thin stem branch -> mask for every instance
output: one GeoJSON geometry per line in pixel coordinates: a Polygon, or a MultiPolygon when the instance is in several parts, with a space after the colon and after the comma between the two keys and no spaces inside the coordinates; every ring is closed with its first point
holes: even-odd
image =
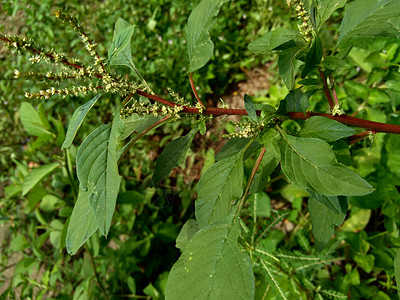
{"type": "Polygon", "coordinates": [[[106,298],[107,299],[109,299],[109,296],[106,291],[97,271],[96,266],[94,260],[94,258],[88,246],[85,243],[85,247],[89,257],[90,262],[92,265],[95,275],[97,282],[103,294],[106,298]]]}
{"type": "Polygon", "coordinates": [[[333,78],[331,73],[329,76],[329,77],[332,87],[332,92],[333,98],[335,102],[335,103],[338,107],[340,105],[339,102],[336,91],[334,84],[333,78]]]}
{"type": "Polygon", "coordinates": [[[189,79],[192,90],[195,97],[199,103],[204,109],[206,108],[204,104],[201,100],[199,96],[198,95],[193,79],[193,73],[190,73],[189,75],[189,79]]]}
{"type": "Polygon", "coordinates": [[[362,140],[371,136],[371,134],[373,134],[376,132],[369,130],[362,132],[351,136],[349,137],[348,138],[349,143],[352,144],[356,143],[362,140]]]}
{"type": "Polygon", "coordinates": [[[265,154],[267,148],[263,147],[254,165],[251,173],[246,186],[239,206],[238,211],[240,211],[243,206],[247,196],[252,183],[256,173],[265,154]]]}
{"type": "Polygon", "coordinates": [[[321,77],[323,84],[324,88],[324,92],[327,99],[332,110],[335,106],[335,104],[330,93],[327,82],[324,72],[320,69],[319,68],[319,73],[321,77]]]}

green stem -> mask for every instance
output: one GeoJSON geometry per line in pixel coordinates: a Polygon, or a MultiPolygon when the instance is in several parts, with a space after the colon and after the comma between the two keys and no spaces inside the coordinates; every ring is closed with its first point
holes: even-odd
{"type": "Polygon", "coordinates": [[[95,275],[97,282],[104,295],[106,299],[110,299],[109,298],[108,294],[107,294],[102,282],[97,271],[96,266],[94,260],[94,258],[90,250],[87,245],[86,243],[85,246],[87,252],[89,256],[89,259],[92,265],[95,275]]]}

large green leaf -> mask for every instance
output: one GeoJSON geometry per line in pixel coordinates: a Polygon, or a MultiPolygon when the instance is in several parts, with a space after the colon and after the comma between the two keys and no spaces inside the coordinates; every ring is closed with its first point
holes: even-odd
{"type": "MultiPolygon", "coordinates": [[[[318,201],[310,194],[308,205],[312,223],[312,231],[318,248],[322,248],[329,240],[332,236],[334,232],[334,226],[340,226],[343,222],[346,216],[346,211],[342,211],[334,212],[319,201],[318,201]]],[[[318,195],[321,197],[325,197],[326,196],[318,195]]]]}
{"type": "Polygon", "coordinates": [[[88,136],[79,148],[77,155],[77,173],[81,188],[85,191],[90,191],[89,201],[94,212],[100,230],[102,234],[107,235],[115,208],[116,200],[118,194],[121,178],[118,173],[117,156],[117,147],[119,135],[123,132],[123,125],[122,121],[119,117],[119,113],[116,113],[112,125],[104,124],[99,127],[88,136]]]}
{"type": "Polygon", "coordinates": [[[80,189],[77,201],[72,212],[67,231],[66,242],[66,246],[68,254],[74,255],[78,250],[97,230],[98,226],[93,210],[90,205],[89,198],[91,191],[84,191],[80,189]]]}
{"type": "Polygon", "coordinates": [[[89,111],[94,105],[100,97],[101,93],[97,95],[94,98],[82,105],[77,108],[74,112],[71,118],[68,128],[67,132],[66,137],[62,145],[62,149],[70,147],[75,137],[77,132],[84,120],[86,116],[89,111]]]}
{"type": "Polygon", "coordinates": [[[298,53],[300,49],[295,47],[294,48],[290,48],[283,51],[282,52],[279,56],[278,61],[279,72],[286,86],[289,90],[292,90],[294,86],[295,80],[295,69],[294,62],[298,53]]]}
{"type": "Polygon", "coordinates": [[[339,34],[338,45],[343,44],[351,39],[351,38],[359,36],[370,37],[399,37],[400,33],[390,21],[398,18],[400,7],[400,1],[396,0],[356,0],[348,5],[347,9],[339,30],[339,34]]]}
{"type": "Polygon", "coordinates": [[[50,136],[51,134],[49,125],[45,121],[44,123],[39,114],[31,104],[27,102],[23,102],[19,110],[20,118],[21,122],[28,134],[36,136],[46,135],[50,136]]]}
{"type": "Polygon", "coordinates": [[[26,195],[31,189],[43,179],[56,169],[59,165],[59,163],[53,163],[51,164],[45,165],[32,169],[25,178],[23,185],[22,191],[22,195],[26,195]]]}
{"type": "Polygon", "coordinates": [[[135,26],[130,24],[121,18],[119,18],[116,23],[115,26],[112,44],[110,46],[108,52],[109,65],[124,65],[129,67],[134,70],[133,66],[130,43],[131,42],[131,38],[133,34],[135,26]]]}
{"type": "Polygon", "coordinates": [[[322,25],[326,22],[335,10],[342,7],[346,4],[347,0],[317,0],[316,3],[316,23],[318,30],[320,29],[322,25]]]}
{"type": "Polygon", "coordinates": [[[319,116],[314,116],[307,119],[304,126],[299,134],[303,137],[308,138],[316,138],[331,142],[346,137],[348,137],[355,134],[355,130],[351,128],[334,120],[325,117],[319,116]]]}
{"type": "Polygon", "coordinates": [[[184,225],[181,230],[176,240],[176,247],[182,250],[184,249],[188,242],[192,237],[199,229],[196,220],[192,219],[189,219],[184,225]]]}
{"type": "Polygon", "coordinates": [[[166,176],[168,176],[171,171],[174,167],[178,167],[183,161],[196,133],[198,132],[197,128],[190,131],[186,136],[178,138],[170,142],[165,148],[158,158],[156,164],[154,173],[152,179],[153,184],[156,184],[162,180],[166,176]]]}
{"type": "Polygon", "coordinates": [[[209,30],[210,30],[214,22],[214,16],[218,13],[221,6],[227,0],[202,0],[195,8],[189,16],[186,36],[186,40],[189,59],[190,64],[188,72],[191,73],[203,67],[210,59],[213,53],[214,45],[210,38],[209,30]]]}
{"type": "MultiPolygon", "coordinates": [[[[241,251],[237,241],[239,234],[238,226],[230,221],[223,220],[221,223],[208,226],[197,232],[187,243],[179,260],[174,264],[169,275],[166,288],[166,300],[186,299],[209,300],[232,299],[242,300],[254,299],[254,287],[255,283],[250,259],[248,255],[241,251]]],[[[229,215],[227,219],[233,219],[229,215]]]]}
{"type": "Polygon", "coordinates": [[[292,91],[285,97],[286,103],[286,111],[295,112],[301,112],[305,113],[307,109],[310,105],[309,103],[309,99],[308,95],[302,92],[300,87],[297,89],[292,91]]]}
{"type": "Polygon", "coordinates": [[[306,44],[297,30],[281,28],[277,28],[264,35],[260,38],[250,43],[248,47],[251,51],[255,53],[255,54],[266,53],[273,50],[282,50],[288,48],[292,48],[296,46],[303,46],[306,44]]]}
{"type": "Polygon", "coordinates": [[[371,193],[373,189],[371,185],[359,176],[346,167],[336,162],[334,152],[329,144],[319,139],[309,138],[299,138],[282,133],[281,146],[281,159],[282,169],[289,180],[296,186],[306,189],[310,189],[322,195],[330,196],[345,195],[343,196],[358,195],[363,195],[371,193]]]}
{"type": "Polygon", "coordinates": [[[243,173],[243,155],[245,148],[244,148],[231,157],[221,160],[209,167],[199,181],[198,190],[198,197],[195,204],[196,218],[200,229],[210,224],[215,223],[225,218],[231,211],[232,202],[238,200],[242,195],[243,191],[242,187],[243,173]]]}

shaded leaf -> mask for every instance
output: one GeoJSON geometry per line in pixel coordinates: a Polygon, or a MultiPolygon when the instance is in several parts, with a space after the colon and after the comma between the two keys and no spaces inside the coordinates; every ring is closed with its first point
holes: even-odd
{"type": "Polygon", "coordinates": [[[59,165],[59,163],[53,163],[51,164],[45,165],[32,169],[25,178],[22,189],[22,195],[26,195],[32,188],[56,169],[59,165]]]}
{"type": "Polygon", "coordinates": [[[201,178],[198,185],[198,197],[195,203],[196,219],[200,229],[210,224],[215,223],[225,218],[231,211],[232,202],[238,200],[242,195],[243,191],[242,187],[243,175],[243,158],[244,148],[235,155],[225,159],[221,160],[209,167],[205,173],[201,178]]]}
{"type": "Polygon", "coordinates": [[[62,149],[70,147],[76,135],[86,116],[89,111],[94,105],[100,97],[102,95],[101,93],[97,95],[94,98],[82,105],[77,108],[74,112],[69,123],[68,129],[67,132],[66,137],[62,145],[62,149]]]}
{"type": "Polygon", "coordinates": [[[295,112],[301,112],[305,113],[307,109],[309,106],[309,99],[308,95],[302,92],[300,87],[299,88],[295,90],[290,92],[285,98],[286,102],[286,111],[295,112]]]}
{"type": "Polygon", "coordinates": [[[160,118],[153,115],[148,115],[140,116],[137,114],[132,114],[132,115],[124,119],[123,118],[124,127],[124,131],[119,138],[124,139],[131,135],[134,131],[139,133],[145,130],[160,120],[160,118]]]}
{"type": "MultiPolygon", "coordinates": [[[[223,220],[220,224],[210,225],[197,232],[188,242],[183,251],[182,255],[172,268],[168,278],[166,289],[166,300],[185,299],[209,300],[214,299],[241,299],[246,300],[254,298],[254,276],[250,259],[248,255],[242,252],[238,245],[237,239],[239,235],[239,231],[236,224],[232,224],[232,221],[223,220]]],[[[232,215],[227,218],[232,220],[232,215]]]]}
{"type": "Polygon", "coordinates": [[[359,176],[346,167],[336,162],[334,153],[329,144],[319,139],[309,138],[299,138],[282,133],[281,146],[281,159],[282,169],[287,177],[295,186],[306,189],[310,189],[321,195],[332,196],[342,195],[346,196],[355,195],[363,195],[371,193],[373,189],[371,185],[359,176]]]}
{"type": "Polygon", "coordinates": [[[252,120],[256,120],[257,118],[256,110],[253,102],[252,98],[246,94],[244,96],[245,107],[247,112],[249,116],[252,120]]]}
{"type": "Polygon", "coordinates": [[[247,147],[244,155],[244,159],[246,159],[261,145],[257,142],[252,142],[248,148],[247,146],[251,140],[252,139],[246,138],[233,138],[227,141],[227,142],[221,150],[216,154],[215,159],[218,161],[228,158],[234,155],[240,151],[245,147],[247,147]]]}
{"type": "Polygon", "coordinates": [[[168,176],[171,171],[174,167],[178,167],[183,161],[189,149],[194,137],[198,130],[199,129],[195,128],[190,131],[186,136],[177,138],[169,143],[165,148],[158,158],[156,162],[155,170],[152,179],[152,183],[156,184],[162,180],[166,176],[168,176]]]}
{"type": "MultiPolygon", "coordinates": [[[[400,287],[400,247],[397,251],[397,253],[394,260],[394,270],[396,282],[397,287],[400,287]]],[[[400,288],[398,288],[398,295],[400,298],[400,288]]]]}
{"type": "Polygon", "coordinates": [[[77,173],[81,188],[85,191],[90,191],[89,201],[94,211],[99,228],[103,235],[107,235],[115,208],[116,200],[118,194],[121,178],[118,173],[117,156],[117,144],[119,136],[123,130],[123,123],[116,112],[112,125],[104,124],[99,127],[88,136],[79,148],[77,155],[77,173]]]}
{"type": "Polygon", "coordinates": [[[319,116],[314,116],[307,119],[304,126],[301,130],[299,134],[303,137],[308,138],[316,138],[331,142],[332,142],[345,137],[348,137],[355,134],[355,130],[347,126],[334,120],[325,117],[319,116]]]}
{"type": "Polygon", "coordinates": [[[189,16],[186,37],[187,47],[190,65],[188,72],[191,73],[203,67],[210,59],[213,53],[214,45],[210,38],[209,31],[213,25],[215,16],[217,15],[221,6],[226,0],[202,0],[195,8],[189,16]]]}
{"type": "Polygon", "coordinates": [[[294,61],[298,52],[299,52],[299,48],[291,48],[284,51],[279,55],[278,62],[279,72],[286,86],[289,90],[293,89],[295,81],[295,72],[294,61]]]}
{"type": "Polygon", "coordinates": [[[321,42],[318,36],[316,36],[313,41],[312,44],[311,48],[309,50],[306,55],[305,65],[303,71],[302,69],[301,77],[304,78],[312,71],[315,69],[317,64],[319,64],[322,58],[322,47],[321,42]]]}
{"type": "Polygon", "coordinates": [[[334,232],[334,226],[340,226],[343,222],[346,216],[346,212],[341,211],[337,213],[334,212],[318,201],[310,194],[308,205],[312,223],[312,231],[318,248],[323,248],[332,236],[334,232]]]}
{"type": "Polygon", "coordinates": [[[389,22],[391,18],[393,23],[393,18],[397,18],[400,10],[400,1],[396,0],[356,0],[348,5],[342,22],[339,31],[338,45],[343,44],[351,39],[351,38],[359,36],[370,37],[399,37],[400,33],[393,24],[389,22]]]}
{"type": "Polygon", "coordinates": [[[288,48],[292,48],[298,46],[304,46],[305,42],[300,35],[298,30],[289,29],[281,28],[277,28],[264,35],[260,38],[250,43],[248,47],[250,50],[256,54],[265,53],[274,50],[283,50],[288,48]]]}
{"type": "Polygon", "coordinates": [[[93,210],[90,205],[89,201],[90,191],[84,191],[80,189],[77,201],[72,212],[67,231],[66,242],[66,246],[68,254],[74,255],[78,250],[97,230],[98,226],[93,210]]]}

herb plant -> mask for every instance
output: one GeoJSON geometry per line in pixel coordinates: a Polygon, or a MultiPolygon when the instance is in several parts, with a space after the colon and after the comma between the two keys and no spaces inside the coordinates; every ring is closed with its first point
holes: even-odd
{"type": "MultiPolygon", "coordinates": [[[[396,292],[394,279],[400,280],[398,248],[400,244],[397,215],[400,205],[398,192],[400,129],[398,110],[400,104],[399,75],[400,51],[400,2],[396,0],[356,0],[349,3],[345,0],[288,0],[287,4],[297,18],[297,29],[278,27],[251,42],[248,47],[255,55],[277,52],[279,73],[288,92],[276,107],[265,103],[255,103],[249,95],[244,96],[243,104],[245,108],[211,107],[197,93],[194,74],[204,67],[214,55],[214,44],[210,34],[219,12],[228,1],[218,0],[201,0],[189,16],[185,38],[188,58],[187,76],[194,95],[194,102],[183,97],[176,91],[166,88],[168,96],[162,97],[140,72],[132,58],[131,40],[135,32],[135,26],[121,18],[116,22],[107,58],[100,57],[94,42],[75,18],[61,11],[56,11],[55,16],[75,30],[93,60],[90,64],[38,45],[30,39],[13,35],[0,35],[0,39],[8,48],[30,56],[33,63],[46,62],[63,68],[59,71],[53,68],[46,73],[15,71],[15,78],[37,79],[62,85],[24,94],[30,100],[93,94],[94,98],[75,109],[65,134],[62,121],[52,118],[48,122],[40,104],[37,110],[27,101],[20,106],[20,119],[27,132],[38,137],[35,143],[38,148],[56,137],[54,144],[64,150],[67,176],[76,199],[72,212],[66,209],[60,213],[66,220],[52,223],[48,236],[73,256],[86,244],[98,254],[99,246],[90,238],[97,235],[110,236],[117,203],[121,203],[119,214],[124,218],[131,213],[124,205],[130,201],[143,212],[143,194],[123,192],[126,184],[119,171],[119,165],[141,138],[153,130],[165,124],[188,120],[192,127],[186,134],[171,141],[158,158],[150,181],[154,187],[164,180],[174,168],[182,164],[196,135],[205,135],[213,119],[222,116],[242,116],[241,121],[229,123],[238,130],[230,130],[225,136],[229,140],[202,175],[198,183],[194,219],[187,220],[175,241],[182,254],[158,289],[165,291],[165,299],[344,299],[348,297],[392,299],[396,292]],[[74,150],[73,141],[90,110],[111,93],[119,95],[121,102],[112,105],[112,118],[89,133],[78,149],[74,150]],[[292,210],[271,209],[268,187],[284,180],[289,183],[292,210]],[[312,225],[312,237],[303,227],[287,241],[288,250],[278,246],[283,238],[277,226],[285,220],[295,221],[305,227],[298,215],[309,214],[312,225]],[[379,208],[384,217],[377,216],[380,224],[367,233],[361,220],[379,208]],[[76,155],[76,172],[80,186],[74,191],[71,157],[76,155]],[[384,276],[377,284],[362,283],[359,276],[384,276]],[[134,81],[116,73],[124,66],[136,74],[134,81]],[[340,22],[340,27],[326,24],[331,17],[340,22]],[[308,198],[308,212],[302,209],[302,200],[308,198]],[[345,249],[340,248],[343,241],[347,243],[345,249]],[[338,233],[333,229],[343,224],[338,233]]],[[[30,170],[19,164],[24,183],[8,186],[9,196],[21,193],[26,196],[61,165],[56,160],[30,170]]],[[[148,287],[146,293],[155,298],[161,297],[154,286],[148,287]]],[[[134,292],[134,279],[129,279],[127,285],[134,292]]],[[[99,283],[104,295],[111,298],[110,293],[99,283]]],[[[125,226],[135,230],[127,217],[125,226]]],[[[82,285],[82,295],[90,292],[82,285]]]]}

